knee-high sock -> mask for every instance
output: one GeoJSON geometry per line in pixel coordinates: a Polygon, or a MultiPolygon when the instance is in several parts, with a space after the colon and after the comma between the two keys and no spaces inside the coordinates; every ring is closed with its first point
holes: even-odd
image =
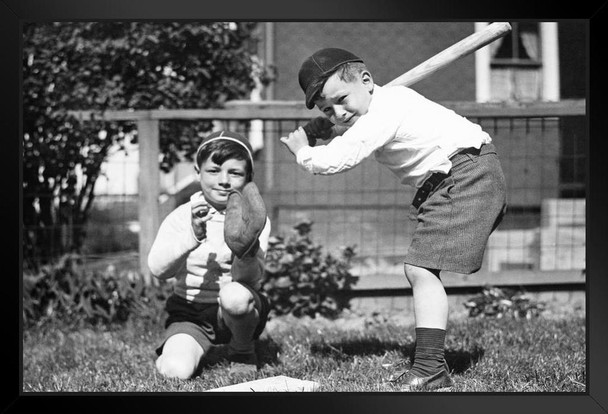
{"type": "Polygon", "coordinates": [[[229,344],[229,348],[231,352],[242,354],[245,354],[254,352],[255,346],[253,336],[259,320],[258,312],[255,309],[253,312],[242,315],[231,315],[226,312],[223,312],[223,317],[226,324],[232,334],[229,344]]]}
{"type": "Polygon", "coordinates": [[[432,328],[426,328],[420,327],[416,329],[416,341],[414,361],[411,372],[419,376],[427,376],[432,375],[443,369],[445,361],[445,339],[446,331],[442,329],[432,328]]]}

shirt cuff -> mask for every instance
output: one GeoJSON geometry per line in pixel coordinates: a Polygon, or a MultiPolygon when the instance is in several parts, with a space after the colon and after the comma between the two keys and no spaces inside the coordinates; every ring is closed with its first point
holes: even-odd
{"type": "Polygon", "coordinates": [[[308,146],[304,146],[297,152],[296,157],[296,162],[300,165],[304,166],[305,165],[305,161],[309,160],[312,156],[311,151],[312,153],[312,147],[308,146]]]}

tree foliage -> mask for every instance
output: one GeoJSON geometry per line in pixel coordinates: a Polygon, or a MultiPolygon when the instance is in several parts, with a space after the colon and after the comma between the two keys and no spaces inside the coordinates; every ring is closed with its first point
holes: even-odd
{"type": "MultiPolygon", "coordinates": [[[[126,139],[137,140],[135,124],[126,122],[81,121],[68,113],[72,110],[93,110],[99,113],[111,109],[220,108],[226,100],[246,98],[253,88],[255,72],[264,80],[267,73],[255,56],[255,23],[95,22],[25,23],[23,34],[23,180],[24,258],[56,256],[67,251],[78,251],[84,238],[84,225],[94,197],[94,188],[103,161],[114,144],[122,145],[126,139]]],[[[161,122],[160,141],[162,155],[161,168],[167,172],[184,153],[187,159],[194,151],[200,134],[211,130],[210,122],[161,122]]]]}

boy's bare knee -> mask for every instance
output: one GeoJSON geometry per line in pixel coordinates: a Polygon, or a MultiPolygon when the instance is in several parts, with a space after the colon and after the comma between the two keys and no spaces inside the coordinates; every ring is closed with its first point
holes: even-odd
{"type": "Polygon", "coordinates": [[[240,283],[233,282],[224,286],[219,292],[220,306],[222,307],[222,311],[234,316],[243,316],[254,311],[254,299],[252,293],[240,283]]]}
{"type": "Polygon", "coordinates": [[[404,270],[406,277],[411,285],[413,286],[418,283],[423,283],[424,281],[428,281],[435,282],[436,280],[440,280],[439,274],[439,270],[429,269],[412,265],[405,262],[404,266],[404,270]]]}
{"type": "Polygon", "coordinates": [[[194,375],[204,351],[192,336],[184,333],[178,333],[168,338],[163,347],[163,352],[156,362],[156,367],[159,373],[164,376],[170,378],[189,379],[194,375]]]}
{"type": "Polygon", "coordinates": [[[181,358],[164,357],[161,355],[157,360],[156,365],[157,369],[162,376],[169,378],[176,378],[185,380],[189,379],[193,376],[196,367],[191,363],[181,358]]]}
{"type": "Polygon", "coordinates": [[[420,272],[421,268],[405,263],[404,268],[404,270],[406,277],[410,283],[410,284],[414,283],[420,274],[420,272]]]}

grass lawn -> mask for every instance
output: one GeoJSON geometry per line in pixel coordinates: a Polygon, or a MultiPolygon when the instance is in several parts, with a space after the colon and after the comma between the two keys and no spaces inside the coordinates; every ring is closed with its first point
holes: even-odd
{"type": "MultiPolygon", "coordinates": [[[[342,318],[335,320],[285,317],[273,318],[256,346],[262,366],[256,377],[234,379],[228,378],[228,365],[223,361],[224,348],[218,347],[207,354],[202,375],[189,381],[169,380],[158,375],[154,366],[154,350],[162,333],[162,325],[133,320],[120,328],[92,328],[72,331],[55,326],[28,330],[23,333],[23,392],[199,392],[250,380],[281,375],[319,383],[319,392],[391,392],[399,390],[384,382],[393,369],[407,365],[414,340],[414,326],[393,315],[346,313],[342,318]]],[[[581,310],[559,316],[551,315],[530,319],[516,319],[509,317],[498,319],[462,318],[450,321],[446,343],[446,358],[452,370],[455,386],[448,392],[586,392],[585,316],[581,310]]]]}

